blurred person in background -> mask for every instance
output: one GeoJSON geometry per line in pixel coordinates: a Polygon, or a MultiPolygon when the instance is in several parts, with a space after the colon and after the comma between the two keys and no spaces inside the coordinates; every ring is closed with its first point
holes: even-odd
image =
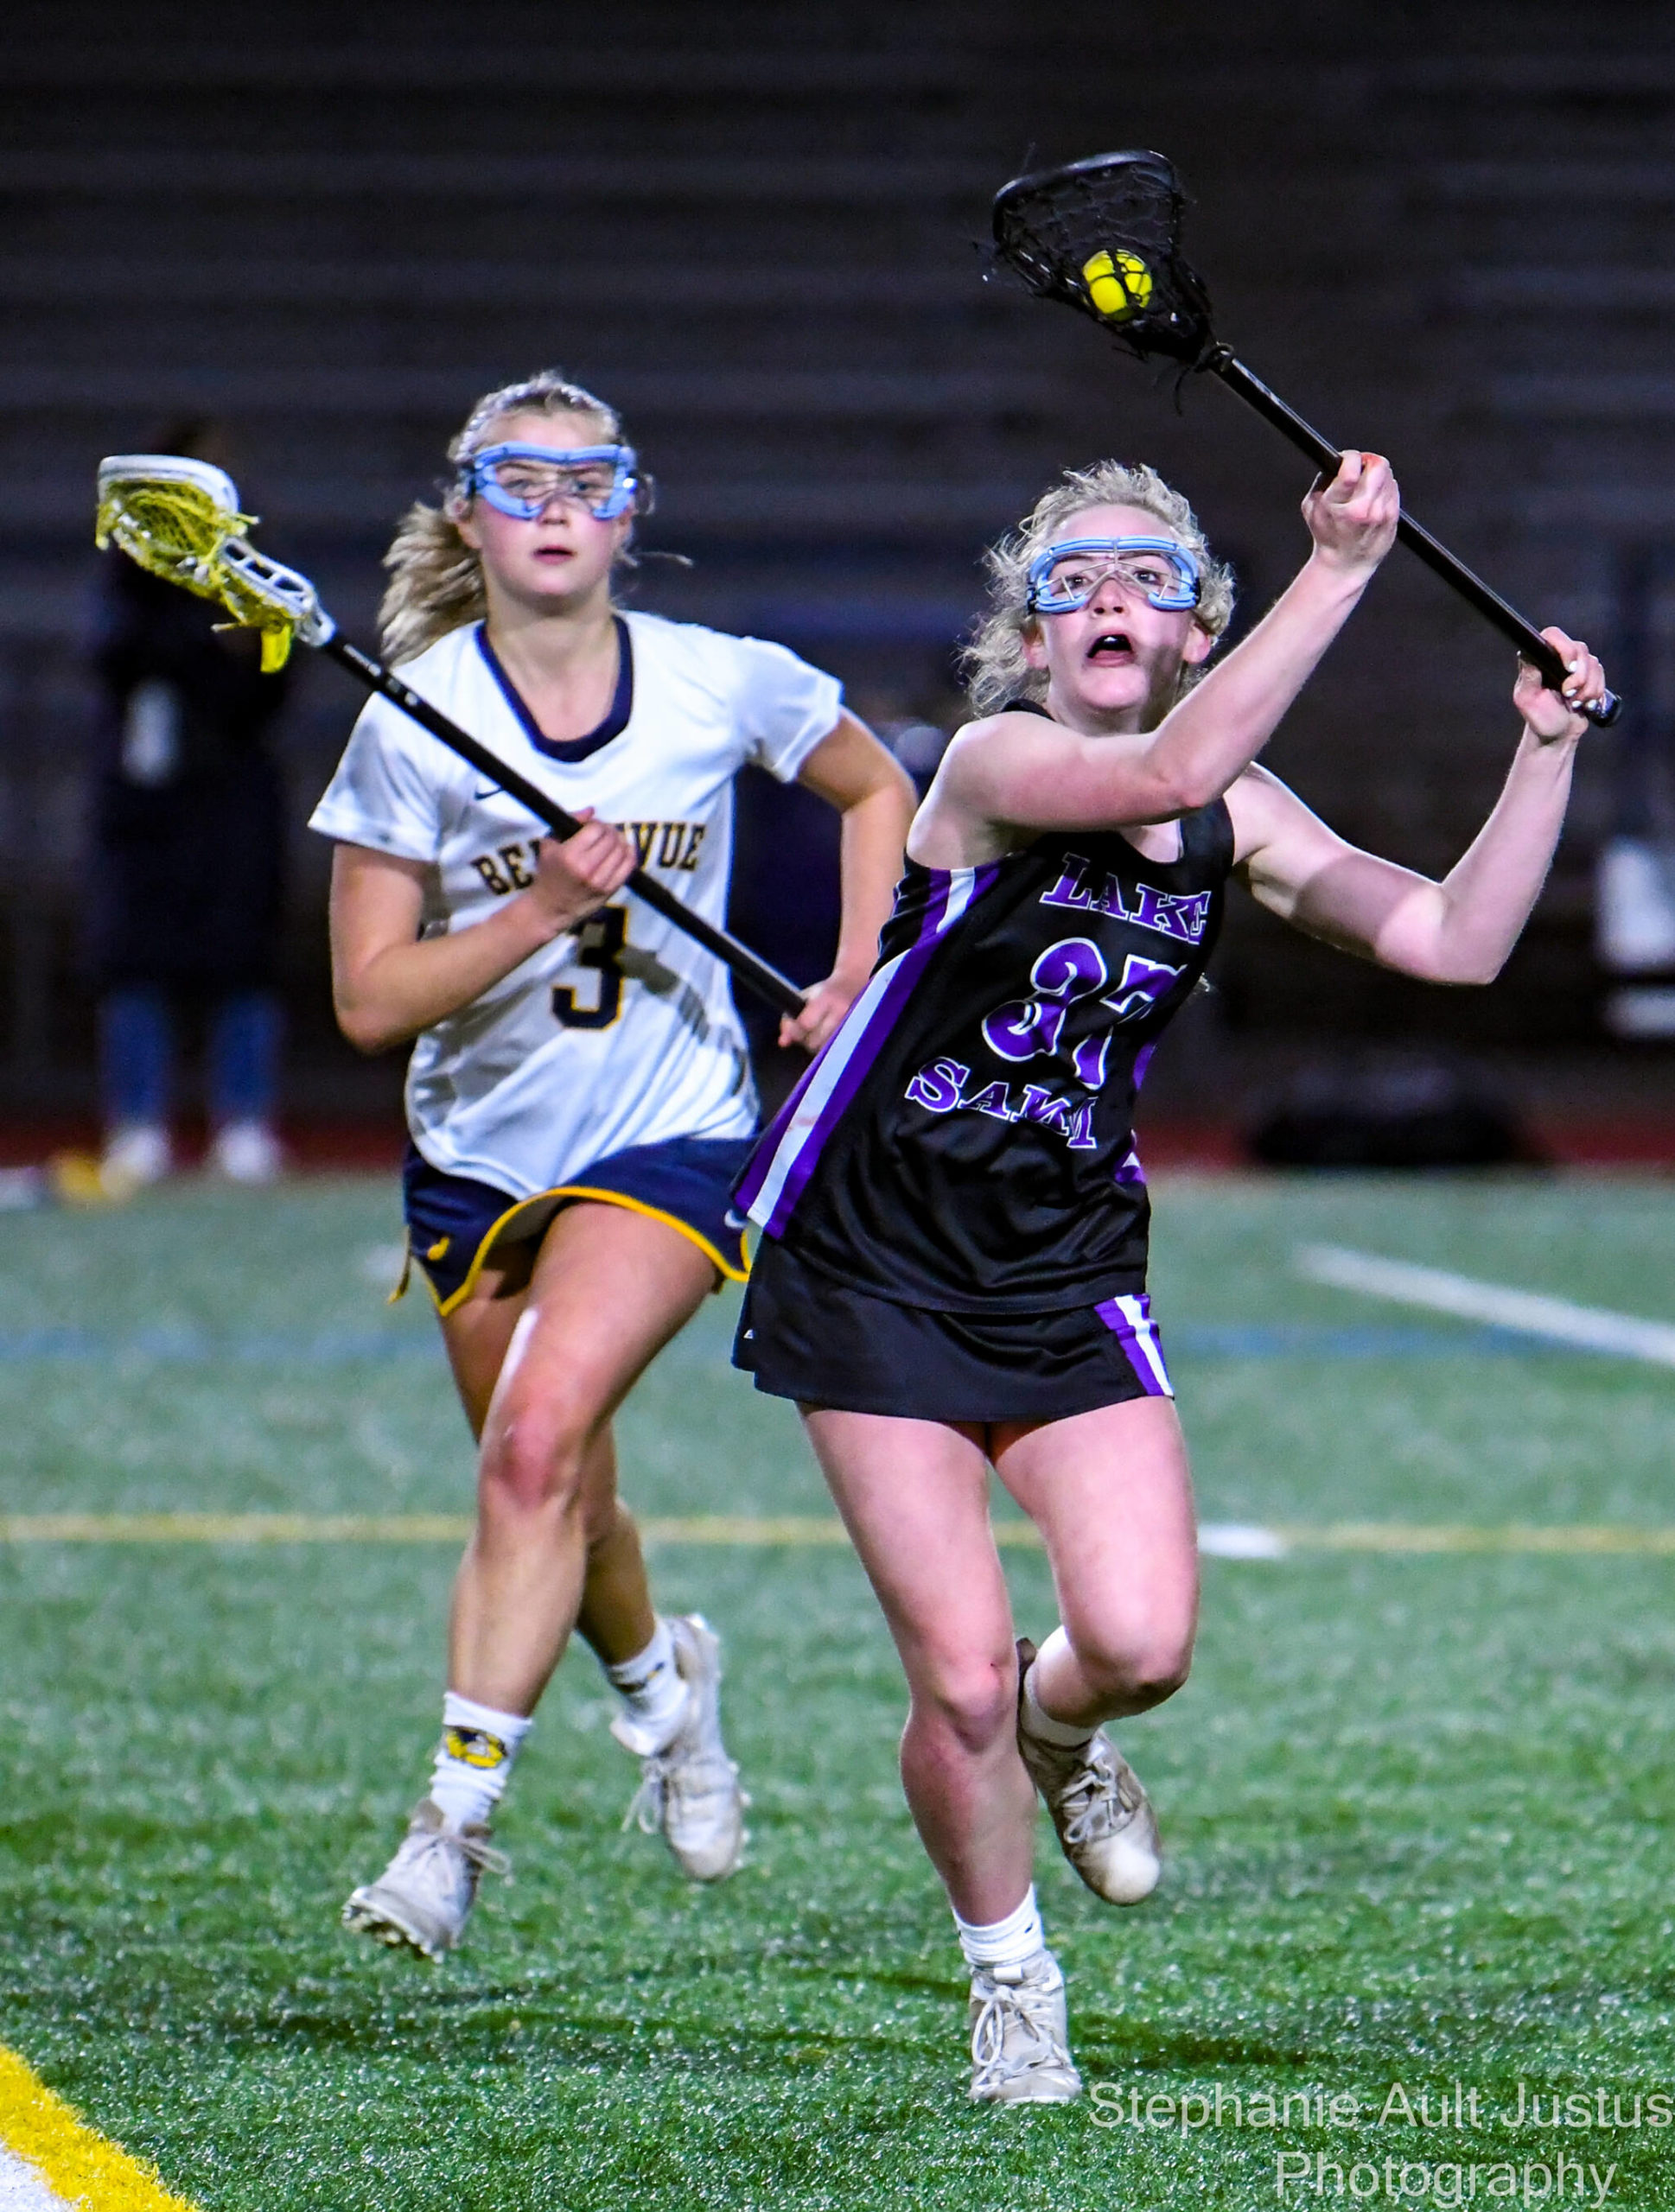
{"type": "Polygon", "coordinates": [[[962,701],[939,701],[928,714],[920,710],[920,701],[904,691],[881,686],[857,694],[857,712],[876,733],[912,779],[920,798],[924,798],[957,725],[965,719],[962,701]]]}
{"type": "MultiPolygon", "coordinates": [[[[276,1124],[283,1015],[274,982],[283,884],[283,792],[269,738],[286,694],[286,674],[262,675],[255,633],[223,628],[219,611],[111,550],[99,576],[91,659],[100,693],[92,799],[90,952],[97,995],[103,1147],[99,1174],[106,1195],[122,1196],[169,1174],[176,1160],[171,1131],[182,1014],[201,1009],[206,1022],[206,1084],[212,1169],[242,1185],[272,1181],[283,1165],[276,1124]]],[[[231,467],[226,435],[215,423],[194,419],[166,428],[156,448],[231,467]]]]}

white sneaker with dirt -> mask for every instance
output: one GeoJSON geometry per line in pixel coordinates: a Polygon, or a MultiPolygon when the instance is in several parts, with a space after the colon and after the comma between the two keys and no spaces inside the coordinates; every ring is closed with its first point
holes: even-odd
{"type": "Polygon", "coordinates": [[[342,1910],[343,1923],[393,1948],[408,1948],[436,1961],[459,1944],[483,1872],[510,1878],[510,1860],[489,1844],[487,1827],[471,1822],[458,1829],[448,1828],[440,1806],[427,1797],[415,1808],[405,1837],[388,1867],[375,1882],[354,1889],[342,1910]]]}
{"type": "Polygon", "coordinates": [[[174,1163],[169,1132],[162,1123],[132,1122],[116,1127],[107,1138],[99,1164],[99,1180],[106,1197],[121,1198],[160,1182],[172,1173],[174,1163]]]}
{"type": "Polygon", "coordinates": [[[1066,1859],[1088,1888],[1107,1903],[1129,1906],[1143,1901],[1156,1889],[1162,1872],[1161,1838],[1155,1811],[1134,1770],[1100,1729],[1083,1746],[1062,1747],[1045,1743],[1030,1732],[1022,1681],[1035,1656],[1034,1646],[1021,1639],[1018,1745],[1024,1764],[1048,1808],[1066,1859]]]}
{"type": "Polygon", "coordinates": [[[737,1766],[726,1754],[719,1718],[720,1649],[718,1638],[701,1616],[676,1617],[671,1623],[678,1670],[688,1689],[687,1703],[672,1737],[655,1746],[626,1713],[610,1724],[615,1739],[643,1759],[641,1785],[623,1821],[625,1828],[637,1822],[642,1833],[661,1834],[681,1870],[694,1880],[710,1882],[724,1878],[737,1870],[747,1838],[742,1817],[748,1799],[739,1784],[737,1766]]]}
{"type": "Polygon", "coordinates": [[[1081,2094],[1082,2081],[1069,2052],[1063,1976],[1053,1955],[1045,1948],[1021,1965],[978,1967],[972,1970],[969,2017],[972,2072],[969,2094],[974,2101],[1000,2103],[1068,2102],[1081,2094]]]}
{"type": "Polygon", "coordinates": [[[283,1169],[283,1154],[277,1137],[268,1122],[254,1118],[227,1122],[217,1131],[210,1148],[208,1163],[213,1172],[237,1185],[256,1187],[270,1185],[279,1179],[283,1169]]]}

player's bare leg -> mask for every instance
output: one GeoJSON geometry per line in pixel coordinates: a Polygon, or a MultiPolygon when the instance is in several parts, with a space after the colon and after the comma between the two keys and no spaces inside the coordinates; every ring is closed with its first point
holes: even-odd
{"type": "Polygon", "coordinates": [[[609,1515],[590,1530],[576,1630],[606,1668],[620,1666],[646,1649],[656,1630],[656,1618],[637,1526],[633,1516],[616,1496],[614,1437],[608,1428],[597,1441],[595,1450],[608,1465],[596,1471],[594,1479],[612,1500],[609,1515]]]}
{"type": "Polygon", "coordinates": [[[629,1704],[612,1732],[642,1759],[642,1788],[630,1815],[665,1838],[684,1871],[699,1879],[718,1879],[735,1870],[743,1845],[742,1795],[722,1740],[718,1712],[719,1644],[697,1615],[660,1624],[652,1610],[636,1532],[617,1501],[609,1418],[652,1357],[686,1323],[713,1285],[711,1262],[689,1239],[655,1219],[606,1204],[580,1203],[561,1212],[542,1243],[481,1430],[478,1525],[456,1582],[450,1643],[450,1692],[474,1706],[516,1715],[530,1713],[573,1628],[581,1624],[629,1704]]]}
{"type": "Polygon", "coordinates": [[[1184,1681],[1191,1657],[1198,1599],[1196,1532],[1189,1465],[1173,1401],[1150,1396],[1044,1424],[997,1426],[990,1433],[995,1465],[1004,1486],[1041,1531],[1053,1572],[1065,1632],[1043,1646],[1038,1680],[1045,1708],[1059,1719],[1095,1726],[1102,1720],[1148,1709],[1169,1697],[1184,1681]]]}
{"type": "Polygon", "coordinates": [[[835,1499],[881,1604],[908,1676],[911,1703],[901,1750],[903,1784],[918,1831],[947,1891],[971,1974],[971,2096],[993,2102],[1062,2101],[1079,2094],[1081,2083],[1068,2054],[1062,1977],[1044,1941],[1031,1878],[1035,1792],[1016,1738],[1016,1669],[1009,1602],[988,1514],[986,1457],[980,1428],[806,1408],[805,1421],[835,1499]]]}
{"type": "Polygon", "coordinates": [[[651,1360],[694,1313],[715,1281],[710,1262],[691,1241],[661,1223],[621,1207],[584,1202],[559,1213],[543,1242],[483,1423],[479,1474],[478,1524],[456,1580],[450,1637],[450,1687],[465,1696],[509,1712],[531,1713],[580,1613],[589,1541],[614,1536],[617,1528],[614,1463],[607,1445],[609,1418],[651,1360]]]}
{"type": "MultiPolygon", "coordinates": [[[[481,1442],[494,1392],[519,1322],[526,1308],[538,1245],[532,1241],[506,1247],[481,1268],[471,1295],[441,1324],[454,1377],[473,1435],[481,1442]]],[[[632,1515],[616,1500],[614,1513],[590,1532],[582,1599],[576,1625],[605,1666],[618,1665],[646,1649],[656,1625],[643,1557],[632,1515]]],[[[586,1484],[592,1496],[615,1495],[614,1440],[608,1424],[599,1431],[593,1449],[613,1464],[589,1471],[586,1484]]]]}
{"type": "Polygon", "coordinates": [[[500,1249],[483,1264],[468,1297],[441,1321],[441,1329],[455,1382],[474,1439],[480,1442],[489,1405],[516,1326],[525,1310],[538,1244],[532,1239],[500,1249]]]}
{"type": "Polygon", "coordinates": [[[557,1216],[523,1286],[515,1260],[449,1319],[449,1351],[468,1415],[481,1435],[478,1525],[455,1582],[443,1741],[431,1788],[386,1874],[353,1893],[344,1916],[352,1927],[436,1957],[459,1942],[482,1868],[503,1863],[488,1847],[488,1821],[539,1695],[574,1627],[580,1624],[628,1702],[612,1732],[642,1759],[642,1786],[630,1815],[664,1835],[683,1871],[705,1880],[733,1872],[742,1847],[742,1796],[719,1732],[717,1640],[698,1616],[661,1623],[652,1608],[636,1532],[617,1499],[609,1418],[646,1364],[694,1313],[714,1281],[709,1260],[678,1231],[621,1208],[584,1202],[557,1216]]]}
{"type": "Polygon", "coordinates": [[[1033,1852],[1034,1791],[1015,1745],[1016,1666],[1009,1600],[988,1512],[987,1462],[978,1428],[823,1409],[809,1409],[805,1422],[830,1488],[885,1615],[908,1681],[911,1703],[901,1749],[903,1784],[918,1831],[961,1919],[990,1923],[1013,1910],[1029,1887],[1033,1852]]]}
{"type": "Polygon", "coordinates": [[[1001,1480],[1043,1533],[1063,1620],[1028,1667],[1019,1706],[1019,1748],[1052,1815],[1067,1856],[1084,1881],[1108,1903],[1135,1904],[1152,1891],[1162,1869],[1156,1821],[1137,1778],[1099,1725],[1108,1718],[1145,1710],[1170,1695],[1187,1676],[1195,1624],[1198,1583],[1195,1529],[1187,1454],[1172,1401],[1148,1397],[1041,1425],[996,1427],[990,1445],[1001,1480]]]}

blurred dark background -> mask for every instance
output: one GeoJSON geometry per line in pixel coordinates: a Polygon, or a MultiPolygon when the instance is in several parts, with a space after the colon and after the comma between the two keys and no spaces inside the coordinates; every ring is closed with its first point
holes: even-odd
{"type": "MultiPolygon", "coordinates": [[[[1544,1127],[1615,1128],[1625,1153],[1658,1151],[1675,1018],[1675,937],[1660,950],[1657,899],[1670,829],[1668,729],[1675,711],[1675,16],[1654,4],[1260,4],[1040,9],[1001,0],[901,0],[897,6],[437,4],[120,9],[15,7],[0,95],[0,291],[10,341],[0,365],[0,1115],[42,1119],[89,1109],[92,1031],[82,944],[92,471],[173,415],[207,411],[231,427],[265,549],[310,572],[350,632],[369,639],[392,518],[436,480],[444,443],[481,389],[555,363],[620,405],[661,493],[644,542],[689,556],[692,569],[647,565],[639,604],[781,639],[843,676],[859,709],[892,728],[958,718],[952,656],[979,601],[978,555],[1061,467],[1106,453],[1150,459],[1189,493],[1258,611],[1303,555],[1299,461],[1220,388],[1173,390],[1073,316],[983,276],[989,198],[1017,169],[1130,143],[1168,151],[1193,192],[1186,246],[1211,283],[1223,335],[1329,435],[1389,452],[1411,508],[1539,621],[1560,620],[1608,652],[1630,713],[1587,748],[1565,846],[1524,946],[1488,993],[1424,991],[1312,947],[1239,904],[1203,1001],[1153,1077],[1160,1108],[1218,1126],[1325,1046],[1465,1051],[1544,1127]],[[1602,855],[1627,889],[1606,974],[1595,947],[1595,887],[1602,855]]],[[[1345,833],[1429,871],[1446,870],[1490,804],[1514,738],[1506,648],[1399,551],[1271,750],[1271,762],[1345,833]]],[[[293,1118],[389,1127],[400,1065],[357,1061],[331,1029],[323,940],[327,849],[301,830],[360,701],[338,670],[303,658],[280,737],[294,823],[284,976],[293,1118]]],[[[799,831],[754,791],[743,794],[738,925],[802,976],[818,967],[825,898],[788,859],[799,831]]]]}

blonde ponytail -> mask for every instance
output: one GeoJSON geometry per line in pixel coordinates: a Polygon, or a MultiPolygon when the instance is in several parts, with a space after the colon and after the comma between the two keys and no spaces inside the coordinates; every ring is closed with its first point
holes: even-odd
{"type": "Polygon", "coordinates": [[[454,520],[444,509],[416,501],[401,519],[383,564],[392,574],[380,608],[379,626],[385,659],[398,664],[413,659],[450,631],[482,620],[487,609],[480,557],[461,536],[454,520]]]}

